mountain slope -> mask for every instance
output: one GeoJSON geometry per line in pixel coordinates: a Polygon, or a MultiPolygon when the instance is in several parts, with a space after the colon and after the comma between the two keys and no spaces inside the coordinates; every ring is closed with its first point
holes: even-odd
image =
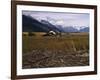
{"type": "Polygon", "coordinates": [[[42,22],[40,22],[37,20],[29,16],[22,15],[22,20],[23,32],[47,32],[51,30],[56,31],[54,32],[59,31],[61,31],[53,25],[46,21],[42,20],[42,22]]]}
{"type": "Polygon", "coordinates": [[[41,23],[46,24],[44,25],[50,26],[50,27],[53,31],[58,32],[58,31],[61,32],[63,31],[57,27],[55,27],[57,26],[50,23],[50,22],[45,20],[41,20],[41,23]]]}
{"type": "Polygon", "coordinates": [[[64,27],[61,25],[55,25],[46,20],[37,20],[33,18],[30,16],[22,15],[22,22],[23,30],[22,28],[23,32],[48,32],[52,30],[56,32],[89,32],[89,27],[88,27],[82,26],[84,27],[80,26],[75,27],[71,26],[68,26],[64,27]]]}
{"type": "Polygon", "coordinates": [[[77,29],[72,27],[73,26],[68,26],[70,27],[66,27],[62,28],[64,29],[64,32],[78,32],[78,30],[77,29]]]}
{"type": "Polygon", "coordinates": [[[80,32],[89,32],[89,27],[84,27],[86,28],[80,29],[80,32]]]}

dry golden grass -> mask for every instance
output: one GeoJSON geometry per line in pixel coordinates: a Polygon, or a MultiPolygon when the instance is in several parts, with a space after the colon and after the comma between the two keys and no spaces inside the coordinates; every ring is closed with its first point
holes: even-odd
{"type": "Polygon", "coordinates": [[[84,66],[89,65],[89,37],[88,33],[71,33],[67,35],[67,34],[60,37],[52,36],[43,36],[41,35],[46,34],[41,32],[39,33],[33,33],[35,34],[34,36],[24,35],[23,36],[22,42],[23,48],[22,47],[23,51],[23,68],[37,68],[54,67],[58,67],[75,66],[84,66]]]}
{"type": "Polygon", "coordinates": [[[26,53],[31,51],[35,49],[41,49],[56,50],[60,50],[58,49],[63,50],[69,51],[78,50],[85,50],[83,49],[88,50],[89,48],[89,44],[88,39],[89,41],[88,34],[86,33],[71,33],[71,36],[69,33],[69,36],[56,37],[52,36],[48,36],[44,37],[40,35],[43,35],[44,33],[39,32],[41,33],[36,33],[35,32],[36,36],[23,36],[23,53],[26,53]]]}

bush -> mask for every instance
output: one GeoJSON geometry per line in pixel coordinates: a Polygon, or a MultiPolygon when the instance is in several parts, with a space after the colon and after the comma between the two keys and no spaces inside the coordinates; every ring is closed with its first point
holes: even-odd
{"type": "Polygon", "coordinates": [[[31,32],[29,32],[28,35],[31,36],[35,36],[35,34],[31,32]]]}

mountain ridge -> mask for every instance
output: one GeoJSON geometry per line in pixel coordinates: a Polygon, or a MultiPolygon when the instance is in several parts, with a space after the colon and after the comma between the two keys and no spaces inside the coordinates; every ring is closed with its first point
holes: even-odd
{"type": "Polygon", "coordinates": [[[68,26],[64,27],[61,25],[55,25],[46,20],[39,20],[39,21],[36,19],[30,16],[22,15],[22,24],[23,30],[22,28],[23,32],[48,32],[52,30],[56,32],[89,32],[89,27],[85,26],[68,26]]]}

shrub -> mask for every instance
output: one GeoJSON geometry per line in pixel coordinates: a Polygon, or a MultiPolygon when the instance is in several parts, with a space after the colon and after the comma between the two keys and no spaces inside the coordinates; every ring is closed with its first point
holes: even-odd
{"type": "Polygon", "coordinates": [[[30,32],[29,31],[28,36],[34,36],[36,35],[32,32],[30,32]]]}

